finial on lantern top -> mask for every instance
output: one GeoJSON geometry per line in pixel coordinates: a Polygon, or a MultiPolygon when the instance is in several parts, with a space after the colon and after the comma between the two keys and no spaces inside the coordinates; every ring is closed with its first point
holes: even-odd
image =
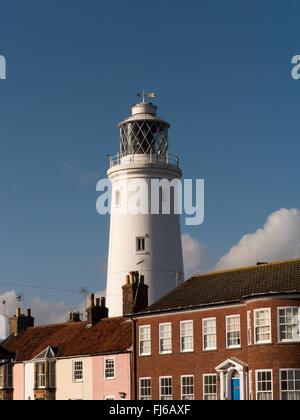
{"type": "Polygon", "coordinates": [[[150,98],[155,98],[155,93],[153,92],[145,94],[144,89],[142,90],[142,94],[138,93],[137,95],[138,97],[142,97],[142,103],[145,103],[145,97],[150,98]]]}

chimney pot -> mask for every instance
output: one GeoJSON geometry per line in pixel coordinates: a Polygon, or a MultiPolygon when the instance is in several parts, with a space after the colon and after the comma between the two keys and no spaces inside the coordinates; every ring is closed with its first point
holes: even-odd
{"type": "Polygon", "coordinates": [[[108,318],[108,310],[105,306],[105,299],[104,297],[100,298],[96,298],[96,306],[94,306],[94,294],[90,294],[90,306],[87,310],[88,320],[88,324],[90,325],[94,325],[99,321],[104,318],[108,318]],[[101,300],[101,305],[100,307],[100,302],[101,300]]]}
{"type": "Polygon", "coordinates": [[[21,309],[20,308],[16,308],[16,317],[20,317],[21,315],[21,309]]]}
{"type": "Polygon", "coordinates": [[[130,284],[133,284],[134,280],[134,272],[130,272],[130,284]]]}
{"type": "Polygon", "coordinates": [[[139,281],[139,273],[137,270],[134,274],[134,283],[138,283],[139,281]]]}
{"type": "Polygon", "coordinates": [[[138,312],[144,310],[148,305],[148,285],[145,284],[144,279],[144,275],[140,276],[138,271],[130,272],[130,279],[129,288],[127,283],[122,287],[123,293],[123,316],[130,314],[138,312]]]}
{"type": "Polygon", "coordinates": [[[31,317],[31,310],[29,307],[27,310],[27,317],[31,317]]]}
{"type": "Polygon", "coordinates": [[[80,313],[76,311],[74,312],[70,312],[69,317],[69,322],[78,322],[82,321],[80,319],[80,313]]]}
{"type": "Polygon", "coordinates": [[[89,296],[90,300],[90,307],[94,307],[94,295],[92,292],[89,296]]]}

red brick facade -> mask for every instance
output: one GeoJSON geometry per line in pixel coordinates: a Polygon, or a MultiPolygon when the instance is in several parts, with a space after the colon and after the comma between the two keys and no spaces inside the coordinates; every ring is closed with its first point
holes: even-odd
{"type": "Polygon", "coordinates": [[[172,376],[172,399],[181,399],[181,375],[194,375],[194,398],[198,400],[203,399],[203,375],[210,374],[216,374],[217,399],[232,399],[230,392],[226,392],[224,381],[222,390],[220,370],[216,372],[216,367],[223,363],[227,360],[233,358],[233,364],[237,361],[242,370],[240,387],[245,387],[240,399],[249,399],[249,372],[252,371],[252,399],[256,399],[256,371],[261,370],[272,370],[272,399],[277,400],[281,399],[279,373],[279,369],[300,369],[300,342],[280,342],[278,335],[278,308],[285,307],[300,307],[300,297],[268,297],[257,299],[249,299],[240,304],[214,307],[183,312],[177,312],[144,316],[137,318],[137,349],[139,349],[139,326],[146,325],[151,325],[151,356],[140,356],[137,350],[137,398],[139,398],[139,378],[151,378],[151,399],[156,400],[160,399],[159,388],[159,377],[172,376]],[[271,343],[265,344],[255,344],[254,329],[254,311],[260,308],[270,308],[271,318],[271,343]],[[240,348],[226,348],[226,316],[240,314],[240,348]],[[203,350],[202,319],[211,317],[216,318],[216,332],[217,350],[203,350]],[[180,350],[180,321],[193,320],[193,351],[184,353],[180,350]],[[172,354],[159,354],[159,323],[172,323],[172,354]],[[251,344],[248,346],[248,325],[247,314],[250,310],[251,328],[251,344]]]}

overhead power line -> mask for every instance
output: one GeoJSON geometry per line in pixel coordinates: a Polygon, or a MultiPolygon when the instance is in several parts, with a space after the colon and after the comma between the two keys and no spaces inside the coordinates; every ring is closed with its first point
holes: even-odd
{"type": "Polygon", "coordinates": [[[67,289],[51,287],[41,286],[32,285],[16,283],[6,282],[0,282],[0,285],[4,285],[22,287],[33,288],[46,290],[50,290],[63,292],[82,293],[81,289],[78,288],[77,290],[73,289],[67,289]]]}

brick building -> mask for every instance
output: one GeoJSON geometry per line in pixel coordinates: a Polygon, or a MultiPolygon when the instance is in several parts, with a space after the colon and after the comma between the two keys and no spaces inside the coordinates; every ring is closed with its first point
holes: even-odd
{"type": "Polygon", "coordinates": [[[160,299],[146,310],[131,316],[135,323],[134,347],[136,348],[135,371],[135,398],[140,399],[166,400],[171,399],[226,400],[300,399],[300,259],[268,264],[261,263],[255,266],[200,275],[196,275],[160,299]]]}

